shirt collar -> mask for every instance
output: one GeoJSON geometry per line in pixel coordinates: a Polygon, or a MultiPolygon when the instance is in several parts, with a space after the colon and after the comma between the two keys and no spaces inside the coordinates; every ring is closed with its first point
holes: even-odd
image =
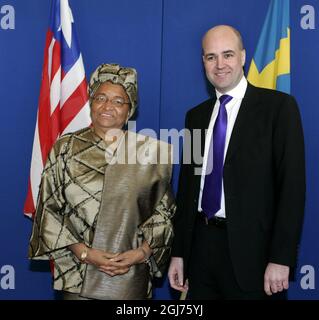
{"type": "Polygon", "coordinates": [[[224,93],[220,93],[218,90],[214,90],[216,91],[217,100],[218,99],[224,94],[230,95],[231,96],[236,99],[243,99],[247,88],[247,81],[245,77],[246,76],[243,76],[237,86],[229,91],[224,93]]]}

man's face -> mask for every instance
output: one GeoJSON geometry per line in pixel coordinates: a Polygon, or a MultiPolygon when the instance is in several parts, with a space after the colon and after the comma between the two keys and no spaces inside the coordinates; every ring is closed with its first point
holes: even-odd
{"type": "Polygon", "coordinates": [[[240,81],[243,75],[243,68],[245,61],[245,50],[240,48],[240,44],[238,38],[232,29],[223,26],[212,29],[206,34],[203,40],[203,60],[207,78],[213,84],[216,89],[222,93],[224,93],[234,88],[240,81]]]}

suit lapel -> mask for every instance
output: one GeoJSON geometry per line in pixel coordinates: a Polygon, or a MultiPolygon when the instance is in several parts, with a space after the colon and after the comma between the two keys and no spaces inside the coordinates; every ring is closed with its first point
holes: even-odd
{"type": "Polygon", "coordinates": [[[202,158],[204,155],[207,129],[208,129],[211,117],[214,107],[216,101],[216,97],[213,97],[213,99],[208,100],[206,106],[205,104],[205,109],[201,112],[201,116],[199,128],[201,129],[201,152],[202,158]]]}
{"type": "MultiPolygon", "coordinates": [[[[201,150],[202,162],[204,155],[206,138],[206,134],[210,121],[214,106],[216,101],[216,97],[213,97],[213,99],[208,100],[203,107],[199,114],[197,119],[198,121],[193,128],[200,129],[201,135],[201,141],[200,139],[201,146],[201,150]]],[[[197,199],[200,186],[201,175],[200,174],[196,174],[195,176],[194,174],[194,190],[195,196],[197,199]]],[[[198,165],[194,165],[193,171],[194,169],[202,171],[201,170],[203,163],[202,163],[198,165]]],[[[193,142],[194,144],[194,140],[193,138],[193,142]]],[[[194,150],[191,151],[194,152],[194,150]]]]}
{"type": "Polygon", "coordinates": [[[243,137],[246,131],[249,130],[250,122],[249,124],[250,115],[251,113],[256,111],[256,108],[258,100],[258,95],[254,87],[248,83],[247,89],[239,110],[232,132],[226,155],[225,163],[227,163],[231,158],[236,151],[242,141],[243,141],[243,137]]]}

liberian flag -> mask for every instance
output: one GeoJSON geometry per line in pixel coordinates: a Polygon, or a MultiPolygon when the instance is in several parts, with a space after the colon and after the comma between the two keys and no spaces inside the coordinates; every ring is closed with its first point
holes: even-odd
{"type": "Polygon", "coordinates": [[[24,207],[24,214],[28,216],[34,215],[41,176],[48,154],[58,137],[62,134],[74,131],[87,126],[91,123],[89,112],[89,106],[87,94],[87,85],[83,63],[76,34],[72,12],[67,0],[52,0],[49,28],[47,32],[46,39],[42,77],[36,125],[33,146],[30,174],[28,192],[24,207]]]}

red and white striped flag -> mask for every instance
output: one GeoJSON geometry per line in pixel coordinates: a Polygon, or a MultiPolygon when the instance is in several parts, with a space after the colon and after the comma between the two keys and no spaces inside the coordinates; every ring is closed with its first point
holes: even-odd
{"type": "Polygon", "coordinates": [[[39,186],[41,178],[41,174],[49,152],[57,139],[60,135],[69,132],[88,126],[91,122],[89,112],[89,106],[87,94],[87,85],[82,58],[79,48],[71,9],[67,0],[52,0],[50,22],[46,37],[43,70],[36,125],[33,146],[30,174],[28,192],[24,207],[24,214],[28,216],[34,215],[39,186]]]}

